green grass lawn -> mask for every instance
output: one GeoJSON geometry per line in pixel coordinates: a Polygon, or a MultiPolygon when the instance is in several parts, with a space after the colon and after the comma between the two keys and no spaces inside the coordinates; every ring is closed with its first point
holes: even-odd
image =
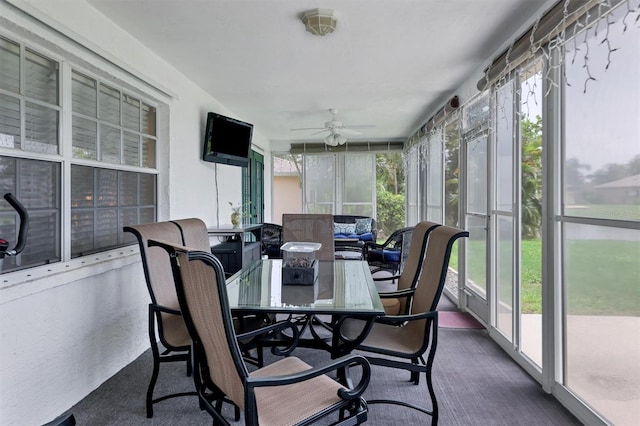
{"type": "Polygon", "coordinates": [[[573,216],[609,219],[634,220],[640,220],[640,205],[636,204],[619,205],[605,204],[590,204],[592,205],[570,206],[565,207],[565,214],[573,216]]]}
{"type": "MultiPolygon", "coordinates": [[[[640,316],[640,241],[586,240],[572,240],[567,244],[565,261],[564,280],[567,286],[566,291],[568,313],[576,315],[605,315],[640,316]]],[[[541,313],[542,280],[541,275],[541,240],[524,240],[522,244],[522,313],[541,313]]],[[[473,258],[474,244],[478,246],[475,250],[483,251],[480,241],[470,241],[469,245],[470,257],[468,261],[470,271],[484,272],[484,259],[473,258]]],[[[457,250],[453,250],[450,265],[454,268],[457,264],[457,250]]],[[[484,284],[475,279],[476,284],[484,284]]]]}

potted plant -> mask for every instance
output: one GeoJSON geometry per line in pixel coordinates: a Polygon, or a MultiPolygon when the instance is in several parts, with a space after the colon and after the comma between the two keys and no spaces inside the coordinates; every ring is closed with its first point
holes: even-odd
{"type": "Polygon", "coordinates": [[[250,217],[250,212],[248,211],[248,207],[250,203],[247,203],[243,206],[242,204],[234,206],[232,202],[228,202],[232,210],[231,217],[231,221],[233,228],[238,228],[242,222],[242,219],[246,217],[246,218],[250,217]]]}

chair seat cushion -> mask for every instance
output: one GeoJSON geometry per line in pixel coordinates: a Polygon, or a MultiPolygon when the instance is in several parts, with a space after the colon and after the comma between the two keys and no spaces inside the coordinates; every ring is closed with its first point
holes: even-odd
{"type": "Polygon", "coordinates": [[[361,241],[373,241],[374,237],[372,232],[367,232],[359,235],[360,242],[361,241]]]}
{"type": "Polygon", "coordinates": [[[351,234],[339,233],[335,233],[334,235],[334,239],[357,239],[361,241],[373,241],[373,233],[357,234],[353,233],[351,234]]]}
{"type": "Polygon", "coordinates": [[[386,250],[388,249],[381,250],[379,249],[369,250],[368,256],[368,260],[373,261],[380,261],[392,263],[396,263],[400,262],[400,256],[401,254],[400,250],[386,250]]]}
{"type": "MultiPolygon", "coordinates": [[[[326,375],[322,375],[303,382],[285,386],[267,387],[256,388],[256,399],[258,410],[259,424],[273,426],[287,424],[296,424],[332,405],[341,401],[337,394],[339,389],[344,387],[326,375]]],[[[250,376],[274,376],[292,374],[312,368],[296,357],[287,357],[253,372],[250,376]]]]}
{"type": "Polygon", "coordinates": [[[397,298],[381,298],[381,301],[385,311],[386,316],[387,315],[399,315],[400,311],[400,300],[397,298]]]}

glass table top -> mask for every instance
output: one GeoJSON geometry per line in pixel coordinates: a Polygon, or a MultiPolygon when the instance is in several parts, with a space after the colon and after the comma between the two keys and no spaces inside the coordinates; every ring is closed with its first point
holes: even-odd
{"type": "Polygon", "coordinates": [[[318,261],[317,277],[313,285],[302,285],[282,284],[282,259],[277,259],[257,260],[227,280],[227,290],[230,308],[235,311],[263,311],[292,313],[339,314],[365,315],[384,314],[384,309],[379,297],[367,263],[363,261],[346,260],[318,261]]]}

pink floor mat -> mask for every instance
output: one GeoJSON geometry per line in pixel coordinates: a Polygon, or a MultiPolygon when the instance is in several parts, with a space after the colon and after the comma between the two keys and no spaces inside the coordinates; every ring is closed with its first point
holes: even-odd
{"type": "Polygon", "coordinates": [[[440,328],[476,329],[482,329],[485,327],[471,315],[465,312],[449,311],[438,311],[438,323],[440,328]]]}

